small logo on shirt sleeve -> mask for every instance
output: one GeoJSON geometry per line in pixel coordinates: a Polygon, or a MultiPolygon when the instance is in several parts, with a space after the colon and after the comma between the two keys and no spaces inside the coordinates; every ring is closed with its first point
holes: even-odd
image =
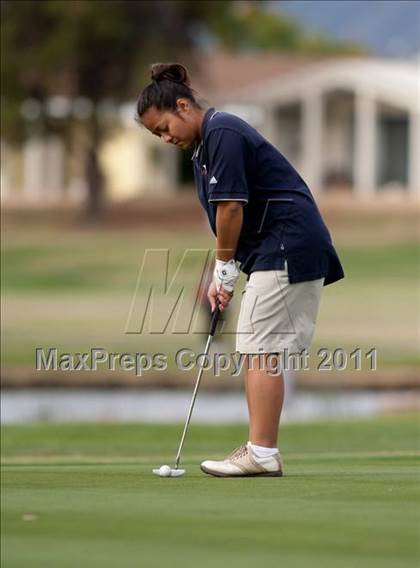
{"type": "Polygon", "coordinates": [[[213,176],[210,181],[209,184],[215,184],[219,181],[214,177],[216,176],[213,176]]]}

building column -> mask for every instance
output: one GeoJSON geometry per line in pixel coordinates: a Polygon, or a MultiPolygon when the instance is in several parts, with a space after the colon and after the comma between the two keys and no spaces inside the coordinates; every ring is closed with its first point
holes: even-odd
{"type": "Polygon", "coordinates": [[[11,195],[11,190],[9,178],[9,170],[8,166],[9,162],[9,150],[5,142],[2,139],[0,145],[1,149],[0,170],[0,178],[1,182],[0,187],[1,195],[1,199],[7,198],[11,195]]]}
{"type": "Polygon", "coordinates": [[[61,138],[57,136],[51,136],[47,138],[46,147],[46,161],[47,167],[45,173],[45,186],[46,194],[51,201],[61,202],[64,196],[64,180],[65,158],[65,151],[63,142],[61,138]]]}
{"type": "Polygon", "coordinates": [[[161,174],[160,190],[163,195],[167,195],[176,194],[176,190],[178,189],[179,179],[179,153],[183,150],[168,145],[161,149],[161,163],[159,167],[161,174]]]}
{"type": "Polygon", "coordinates": [[[179,183],[179,154],[182,150],[172,145],[165,144],[161,141],[151,141],[143,156],[144,160],[143,164],[142,173],[139,183],[142,193],[151,193],[157,197],[162,196],[175,195],[177,191],[179,183]]]}
{"type": "Polygon", "coordinates": [[[39,199],[43,196],[44,176],[44,143],[42,138],[33,136],[28,139],[24,144],[23,151],[23,191],[24,197],[30,201],[35,201],[39,199]]]}
{"type": "Polygon", "coordinates": [[[376,152],[377,142],[377,113],[376,102],[371,94],[364,93],[356,93],[355,102],[355,125],[354,148],[354,191],[356,195],[362,198],[368,198],[374,195],[376,186],[377,158],[376,152]]]}
{"type": "Polygon", "coordinates": [[[409,113],[409,136],[408,159],[408,185],[410,194],[414,197],[420,198],[420,110],[415,109],[409,113]]]}
{"type": "Polygon", "coordinates": [[[323,181],[322,177],[323,173],[323,118],[323,102],[321,92],[313,91],[303,99],[302,110],[302,159],[301,163],[303,179],[308,185],[314,194],[322,187],[323,181]]]}

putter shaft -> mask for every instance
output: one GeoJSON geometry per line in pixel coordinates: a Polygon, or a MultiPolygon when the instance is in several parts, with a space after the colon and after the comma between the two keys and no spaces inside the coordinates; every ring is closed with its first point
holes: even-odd
{"type": "MultiPolygon", "coordinates": [[[[175,469],[178,469],[181,454],[184,442],[188,428],[192,413],[194,407],[195,401],[199,387],[204,369],[202,364],[200,368],[199,372],[193,393],[186,421],[178,450],[175,461],[175,469]]],[[[210,331],[205,348],[204,355],[207,355],[213,338],[219,317],[220,313],[219,309],[216,309],[213,315],[210,328],[210,331]]]]}

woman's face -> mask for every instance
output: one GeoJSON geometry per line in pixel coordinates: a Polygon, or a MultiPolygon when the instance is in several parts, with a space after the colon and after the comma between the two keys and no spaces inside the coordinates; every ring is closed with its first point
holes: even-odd
{"type": "Polygon", "coordinates": [[[182,149],[186,149],[192,146],[196,140],[199,131],[195,114],[191,107],[185,99],[177,100],[178,114],[170,111],[159,111],[154,107],[150,107],[143,115],[141,121],[144,126],[155,135],[160,137],[166,142],[176,145],[182,149]]]}

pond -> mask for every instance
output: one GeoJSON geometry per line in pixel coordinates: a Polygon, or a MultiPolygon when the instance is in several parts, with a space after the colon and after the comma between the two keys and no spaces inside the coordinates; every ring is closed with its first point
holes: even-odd
{"type": "MultiPolygon", "coordinates": [[[[184,422],[189,406],[193,390],[153,390],[53,389],[4,389],[1,398],[1,423],[5,425],[36,422],[132,422],[161,423],[184,422]]],[[[281,422],[301,422],[305,421],[367,417],[387,412],[411,410],[419,403],[419,394],[409,390],[368,391],[363,390],[313,391],[288,390],[286,397],[281,422]]],[[[193,421],[204,424],[221,423],[246,423],[248,419],[247,407],[244,393],[235,391],[211,392],[203,391],[198,393],[193,415],[193,421]]]]}

